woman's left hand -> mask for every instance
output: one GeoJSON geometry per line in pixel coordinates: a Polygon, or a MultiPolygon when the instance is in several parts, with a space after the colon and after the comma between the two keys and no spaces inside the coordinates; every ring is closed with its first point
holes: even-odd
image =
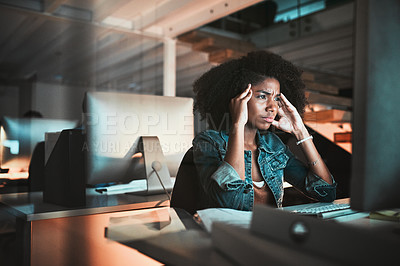
{"type": "Polygon", "coordinates": [[[296,135],[301,132],[304,131],[305,127],[301,117],[297,110],[289,101],[283,94],[281,94],[279,106],[278,113],[280,117],[279,121],[274,120],[272,124],[272,125],[281,130],[286,132],[291,133],[296,135]]]}

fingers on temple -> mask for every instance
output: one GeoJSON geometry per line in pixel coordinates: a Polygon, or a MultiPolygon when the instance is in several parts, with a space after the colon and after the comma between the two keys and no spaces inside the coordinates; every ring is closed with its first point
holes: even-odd
{"type": "Polygon", "coordinates": [[[240,94],[238,98],[241,99],[245,98],[246,97],[251,97],[252,93],[251,88],[251,84],[248,84],[248,86],[245,91],[244,91],[240,94]]]}
{"type": "Polygon", "coordinates": [[[251,98],[252,94],[252,90],[250,88],[246,96],[248,99],[249,100],[251,98]]]}

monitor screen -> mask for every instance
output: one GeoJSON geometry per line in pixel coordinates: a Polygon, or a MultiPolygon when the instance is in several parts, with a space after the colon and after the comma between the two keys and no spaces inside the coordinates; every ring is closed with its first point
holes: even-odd
{"type": "Polygon", "coordinates": [[[350,193],[351,207],[357,210],[372,211],[396,208],[400,208],[400,141],[399,137],[400,125],[399,105],[400,101],[400,77],[398,73],[399,69],[400,55],[399,45],[400,41],[400,35],[395,33],[400,31],[400,26],[398,12],[400,5],[400,1],[357,1],[356,19],[354,95],[352,172],[350,193]],[[368,10],[378,11],[380,12],[368,12],[368,10]]]}
{"type": "Polygon", "coordinates": [[[140,175],[135,174],[134,163],[138,143],[141,136],[154,136],[158,137],[171,178],[175,176],[183,156],[190,147],[194,136],[193,115],[193,99],[189,98],[160,96],[110,92],[88,92],[86,96],[86,110],[85,119],[86,141],[84,148],[86,152],[86,166],[87,184],[92,185],[114,182],[121,183],[126,183],[138,178],[142,179],[140,175]]]}
{"type": "Polygon", "coordinates": [[[55,132],[76,127],[79,121],[75,120],[47,119],[39,118],[15,118],[4,116],[1,121],[1,168],[5,169],[9,169],[8,173],[28,172],[29,165],[32,154],[35,147],[38,143],[45,140],[45,132],[55,132]]]}

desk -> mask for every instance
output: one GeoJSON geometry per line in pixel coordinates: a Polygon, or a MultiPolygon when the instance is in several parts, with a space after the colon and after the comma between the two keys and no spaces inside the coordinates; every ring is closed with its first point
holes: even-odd
{"type": "Polygon", "coordinates": [[[396,237],[396,229],[400,229],[399,224],[362,218],[342,223],[298,215],[265,206],[256,206],[252,216],[252,224],[247,227],[239,226],[224,222],[216,222],[210,235],[206,231],[190,230],[161,235],[140,241],[124,242],[123,243],[167,264],[180,265],[258,265],[268,262],[272,265],[295,265],[299,264],[312,265],[385,265],[398,260],[397,251],[400,244],[400,239],[396,237]]]}
{"type": "Polygon", "coordinates": [[[1,173],[0,176],[0,194],[8,193],[12,193],[27,192],[28,190],[28,179],[27,177],[28,173],[16,173],[12,174],[6,173],[1,173]]]}
{"type": "MultiPolygon", "coordinates": [[[[44,247],[58,248],[63,254],[66,247],[63,243],[71,247],[72,243],[76,244],[76,240],[72,241],[71,238],[78,235],[76,231],[83,235],[85,231],[101,230],[101,236],[104,236],[104,224],[92,221],[107,221],[107,215],[101,217],[101,214],[158,207],[169,206],[168,197],[164,194],[149,196],[142,196],[121,194],[115,195],[103,195],[96,192],[92,189],[87,189],[87,196],[86,205],[80,208],[69,208],[43,202],[43,197],[42,192],[34,192],[7,194],[0,195],[0,202],[4,210],[16,217],[17,251],[20,253],[16,255],[21,265],[43,265],[47,264],[38,255],[44,254],[49,265],[64,265],[52,262],[49,257],[51,252],[42,253],[44,247]],[[52,247],[53,243],[44,239],[48,237],[59,243],[52,247]]],[[[103,254],[103,252],[96,252],[95,254],[82,250],[83,256],[80,260],[83,262],[85,258],[89,259],[103,254]]],[[[85,247],[90,246],[90,251],[93,252],[92,248],[100,246],[91,240],[85,241],[82,237],[76,239],[82,239],[85,247]]],[[[78,257],[75,253],[69,253],[67,249],[64,256],[78,257]]],[[[88,234],[86,239],[91,239],[91,233],[88,234]]],[[[80,251],[75,246],[72,251],[80,251]]]]}
{"type": "Polygon", "coordinates": [[[143,215],[143,213],[136,214],[133,218],[118,213],[118,217],[114,217],[114,219],[124,219],[127,223],[122,222],[118,223],[111,223],[106,236],[125,245],[141,252],[168,265],[189,265],[232,266],[232,262],[215,250],[213,249],[210,236],[206,231],[202,230],[202,227],[196,223],[190,214],[184,211],[185,215],[179,215],[179,223],[173,223],[177,220],[172,210],[176,211],[180,209],[170,209],[170,214],[160,214],[163,210],[160,208],[151,210],[144,210],[144,212],[153,212],[151,216],[155,216],[160,222],[154,226],[149,215],[143,215]],[[133,219],[142,220],[139,224],[133,219]],[[136,232],[140,230],[144,231],[144,234],[136,232]],[[182,222],[184,226],[177,224],[182,222]],[[158,212],[158,214],[153,213],[158,212]]]}

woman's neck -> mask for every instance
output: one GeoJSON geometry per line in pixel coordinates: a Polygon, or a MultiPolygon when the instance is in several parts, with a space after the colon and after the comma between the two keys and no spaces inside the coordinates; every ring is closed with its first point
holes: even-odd
{"type": "Polygon", "coordinates": [[[245,150],[253,150],[257,148],[256,137],[257,133],[257,129],[251,129],[247,127],[245,127],[244,130],[244,146],[245,150]]]}

